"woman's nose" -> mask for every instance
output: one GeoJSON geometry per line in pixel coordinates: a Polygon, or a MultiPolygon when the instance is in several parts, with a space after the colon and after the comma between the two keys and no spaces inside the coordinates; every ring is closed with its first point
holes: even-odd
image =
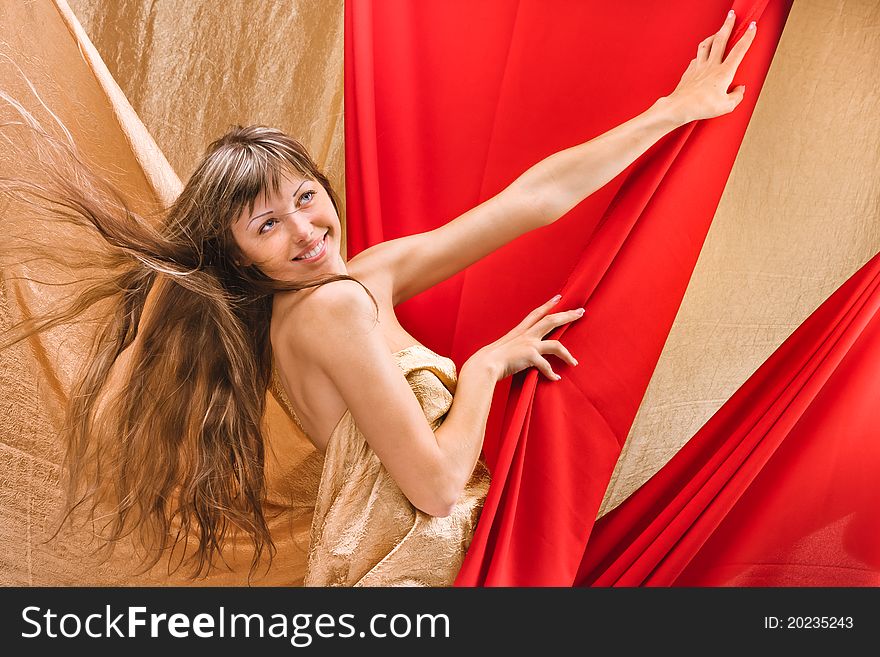
{"type": "Polygon", "coordinates": [[[290,215],[290,219],[289,224],[292,235],[296,242],[304,246],[308,245],[314,238],[317,232],[310,222],[302,220],[294,215],[290,215]]]}

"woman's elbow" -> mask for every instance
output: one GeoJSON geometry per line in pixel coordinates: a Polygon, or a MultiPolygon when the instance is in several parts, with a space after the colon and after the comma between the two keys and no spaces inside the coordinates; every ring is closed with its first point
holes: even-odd
{"type": "Polygon", "coordinates": [[[464,490],[464,484],[449,465],[438,458],[427,467],[423,467],[415,477],[400,482],[402,491],[414,507],[430,516],[439,517],[448,517],[452,512],[464,490]]]}
{"type": "Polygon", "coordinates": [[[451,503],[451,504],[440,501],[432,504],[425,504],[417,506],[416,508],[430,516],[442,518],[447,517],[452,514],[455,507],[455,503],[451,503]]]}
{"type": "Polygon", "coordinates": [[[421,500],[417,503],[411,499],[412,504],[421,511],[433,517],[447,517],[451,515],[461,495],[462,490],[456,487],[449,487],[443,492],[436,492],[425,499],[421,500]]]}

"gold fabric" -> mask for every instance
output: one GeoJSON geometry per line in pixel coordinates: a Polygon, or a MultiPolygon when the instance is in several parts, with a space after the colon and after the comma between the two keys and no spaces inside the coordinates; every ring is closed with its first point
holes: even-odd
{"type": "MultiPolygon", "coordinates": [[[[452,586],[473,535],[489,486],[489,472],[480,460],[465,490],[449,516],[433,517],[415,508],[405,496],[369,446],[347,410],[332,432],[328,442],[312,524],[308,564],[304,582],[305,586],[452,586]]],[[[451,406],[457,380],[454,362],[419,344],[396,352],[394,356],[421,405],[426,418],[434,431],[440,426],[451,406]]],[[[295,412],[283,390],[276,372],[273,387],[294,419],[295,412]]]]}
{"type": "MultiPolygon", "coordinates": [[[[99,567],[87,558],[92,548],[87,533],[66,533],[48,543],[60,505],[60,478],[61,446],[58,435],[69,388],[86,353],[95,320],[94,314],[75,326],[60,327],[0,352],[0,397],[3,401],[0,436],[0,582],[4,585],[43,585],[124,583],[133,571],[131,546],[121,546],[117,557],[99,567]]],[[[4,0],[0,4],[0,89],[20,103],[51,129],[53,125],[52,113],[65,123],[84,157],[119,187],[134,210],[146,214],[171,198],[177,178],[110,78],[90,44],[80,41],[81,32],[66,5],[49,2],[19,2],[4,0]]],[[[0,327],[7,330],[14,321],[62,304],[78,286],[59,285],[94,272],[63,270],[43,262],[19,258],[7,259],[6,248],[34,240],[66,250],[84,251],[99,246],[93,234],[45,221],[15,201],[0,205],[3,234],[2,284],[0,288],[0,327]]],[[[43,179],[35,154],[20,161],[15,155],[28,150],[27,133],[8,125],[3,131],[4,139],[18,141],[17,148],[0,147],[0,176],[21,176],[36,183],[43,179]]],[[[5,101],[0,104],[0,122],[21,120],[5,101]]]]}
{"type": "Polygon", "coordinates": [[[188,178],[206,145],[234,123],[268,125],[280,128],[300,140],[323,169],[344,205],[343,54],[343,0],[222,0],[70,0],[70,5],[109,70],[181,179],[188,178]]]}
{"type": "MultiPolygon", "coordinates": [[[[188,1],[176,2],[73,0],[71,9],[64,0],[0,0],[0,89],[53,129],[52,112],[66,125],[84,158],[118,187],[133,210],[149,216],[174,199],[182,184],[174,169],[187,176],[206,145],[233,123],[261,123],[283,128],[304,142],[337,189],[343,191],[342,56],[342,0],[292,0],[282,3],[188,1]]],[[[140,560],[129,541],[122,541],[106,563],[92,557],[92,551],[104,545],[87,530],[65,531],[50,541],[61,504],[60,482],[62,447],[58,434],[69,388],[86,355],[98,316],[94,313],[75,325],[63,326],[0,353],[0,585],[301,585],[306,563],[310,523],[323,459],[270,394],[265,417],[267,497],[264,510],[277,551],[271,567],[248,576],[253,552],[246,536],[232,536],[210,576],[192,582],[183,569],[168,574],[180,554],[168,556],[146,573],[138,573],[140,560]]],[[[93,272],[56,268],[47,263],[5,257],[0,264],[0,328],[7,328],[19,318],[58,306],[77,289],[76,281],[93,272]]],[[[3,235],[0,247],[35,240],[74,252],[102,246],[95,236],[44,221],[15,202],[0,204],[3,235]]],[[[42,174],[33,156],[15,159],[29,148],[8,149],[0,147],[0,173],[39,182],[42,174]]],[[[0,121],[21,120],[6,102],[0,101],[0,121]]],[[[7,126],[2,133],[6,139],[21,139],[23,131],[7,126]]]]}

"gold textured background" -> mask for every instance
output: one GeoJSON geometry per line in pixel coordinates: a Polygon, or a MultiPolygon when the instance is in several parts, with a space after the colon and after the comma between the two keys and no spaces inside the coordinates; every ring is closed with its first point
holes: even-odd
{"type": "MultiPolygon", "coordinates": [[[[0,87],[49,126],[52,119],[23,81],[26,75],[43,101],[67,125],[83,154],[121,188],[137,211],[146,212],[172,199],[189,173],[206,145],[233,124],[262,123],[279,127],[302,140],[338,190],[343,191],[342,54],[343,6],[341,0],[308,0],[216,2],[205,0],[151,2],[76,0],[69,6],[62,0],[0,0],[0,87]]],[[[124,542],[109,563],[98,564],[90,557],[86,533],[64,532],[59,539],[45,544],[58,509],[61,448],[57,435],[66,391],[83,356],[90,329],[86,323],[56,330],[0,354],[0,585],[187,584],[182,571],[169,577],[165,561],[146,574],[135,575],[131,546],[124,542]]],[[[303,578],[310,508],[302,493],[314,495],[321,460],[270,396],[267,418],[268,434],[269,523],[279,551],[271,573],[251,580],[256,584],[298,584],[303,578]]],[[[27,309],[42,309],[63,299],[65,290],[20,280],[21,275],[55,282],[72,277],[45,264],[3,261],[0,291],[0,326],[7,327],[27,309]]],[[[84,233],[49,227],[15,204],[0,208],[5,232],[60,245],[91,243],[84,233]]],[[[246,584],[251,552],[243,542],[232,541],[224,554],[232,570],[220,570],[196,584],[246,584]]],[[[39,171],[25,174],[13,151],[0,150],[0,173],[39,176],[39,171]]],[[[16,117],[4,103],[0,115],[5,120],[16,117]]]]}
{"type": "Polygon", "coordinates": [[[70,5],[112,75],[180,178],[187,179],[205,146],[233,124],[261,123],[282,129],[303,142],[340,193],[344,190],[343,75],[343,1],[337,0],[69,0],[70,5]]]}

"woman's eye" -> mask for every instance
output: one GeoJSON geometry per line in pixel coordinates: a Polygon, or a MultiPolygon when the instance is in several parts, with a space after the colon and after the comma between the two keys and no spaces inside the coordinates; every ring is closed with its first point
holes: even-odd
{"type": "Polygon", "coordinates": [[[273,219],[268,219],[260,228],[259,233],[262,234],[265,232],[267,227],[271,228],[276,222],[277,224],[277,220],[273,219]]]}
{"type": "Polygon", "coordinates": [[[310,202],[315,196],[316,192],[310,190],[303,193],[300,197],[300,203],[310,202]]]}

